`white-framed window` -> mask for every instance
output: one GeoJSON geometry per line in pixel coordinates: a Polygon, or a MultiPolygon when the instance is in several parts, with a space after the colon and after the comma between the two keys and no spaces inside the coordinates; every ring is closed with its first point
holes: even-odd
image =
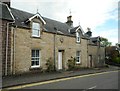
{"type": "Polygon", "coordinates": [[[77,64],[81,63],[80,56],[80,51],[77,51],[76,54],[76,62],[77,64]]]}
{"type": "Polygon", "coordinates": [[[35,49],[31,50],[31,66],[32,68],[36,67],[40,67],[40,50],[33,50],[35,49]]]}
{"type": "Polygon", "coordinates": [[[80,33],[78,32],[76,32],[76,42],[79,43],[80,43],[80,33]]]}
{"type": "Polygon", "coordinates": [[[40,37],[40,24],[39,23],[33,22],[32,25],[32,36],[35,37],[40,37]]]}

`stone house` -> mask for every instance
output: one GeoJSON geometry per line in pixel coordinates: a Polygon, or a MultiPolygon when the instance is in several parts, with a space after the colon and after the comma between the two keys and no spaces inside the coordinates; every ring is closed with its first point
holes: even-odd
{"type": "Polygon", "coordinates": [[[105,47],[104,46],[100,44],[100,37],[94,37],[90,38],[88,45],[88,55],[89,67],[100,67],[104,66],[105,62],[105,47]]]}
{"type": "MultiPolygon", "coordinates": [[[[92,39],[84,34],[82,29],[80,25],[75,27],[73,27],[73,23],[71,15],[67,17],[67,21],[68,22],[64,23],[41,16],[38,12],[34,14],[19,10],[14,8],[8,7],[10,10],[9,12],[13,18],[14,22],[8,26],[10,34],[9,35],[9,43],[10,49],[9,47],[10,52],[7,54],[11,57],[8,58],[11,60],[4,60],[4,57],[3,60],[3,75],[16,74],[20,74],[26,72],[32,72],[36,70],[41,70],[41,69],[45,70],[46,68],[46,61],[50,58],[52,58],[56,70],[64,70],[68,69],[67,63],[69,58],[74,57],[76,58],[76,66],[83,67],[96,67],[96,65],[100,64],[101,60],[97,59],[92,60],[94,62],[98,60],[99,60],[99,63],[94,64],[94,66],[90,66],[91,61],[89,61],[90,56],[94,55],[97,58],[99,56],[103,61],[104,57],[104,47],[100,47],[99,45],[92,45],[90,42],[92,39]],[[97,48],[99,47],[100,49],[97,48]],[[93,50],[95,51],[90,51],[93,50]]],[[[4,11],[5,11],[3,7],[2,9],[4,11]]],[[[6,16],[9,14],[5,14],[6,16]]],[[[93,44],[95,44],[94,41],[93,44]]]]}

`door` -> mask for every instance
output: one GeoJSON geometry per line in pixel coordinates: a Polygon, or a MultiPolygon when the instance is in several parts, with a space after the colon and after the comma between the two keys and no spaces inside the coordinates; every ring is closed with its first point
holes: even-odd
{"type": "Polygon", "coordinates": [[[89,55],[89,59],[90,67],[92,67],[92,55],[89,55]]]}
{"type": "Polygon", "coordinates": [[[62,51],[59,51],[58,54],[58,70],[61,70],[62,68],[62,51]]]}

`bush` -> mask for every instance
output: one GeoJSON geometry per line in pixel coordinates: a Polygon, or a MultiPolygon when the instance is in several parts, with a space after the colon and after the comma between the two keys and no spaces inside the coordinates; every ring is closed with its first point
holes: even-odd
{"type": "Polygon", "coordinates": [[[68,60],[68,64],[67,62],[68,68],[68,70],[72,70],[75,69],[75,63],[76,59],[72,57],[69,59],[68,60]]]}
{"type": "Polygon", "coordinates": [[[120,64],[120,57],[116,57],[112,58],[112,61],[118,64],[120,64]]]}
{"type": "Polygon", "coordinates": [[[54,66],[53,59],[51,58],[49,58],[46,63],[47,69],[46,70],[47,72],[51,72],[54,71],[54,66]]]}

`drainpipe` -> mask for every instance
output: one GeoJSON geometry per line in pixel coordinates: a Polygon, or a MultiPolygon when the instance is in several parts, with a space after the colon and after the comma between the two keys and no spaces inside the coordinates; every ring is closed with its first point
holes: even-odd
{"type": "Polygon", "coordinates": [[[55,33],[54,36],[54,71],[55,69],[55,59],[56,61],[55,56],[56,56],[55,51],[55,33]]]}
{"type": "Polygon", "coordinates": [[[9,31],[9,24],[12,24],[16,22],[14,20],[13,22],[9,22],[7,23],[7,27],[6,40],[6,54],[5,67],[5,75],[9,74],[7,72],[7,66],[8,54],[8,39],[9,35],[8,37],[9,31]]]}
{"type": "Polygon", "coordinates": [[[89,56],[88,53],[90,52],[88,52],[89,40],[87,40],[87,67],[89,67],[89,56]]]}
{"type": "Polygon", "coordinates": [[[56,48],[55,50],[56,46],[56,41],[57,29],[55,26],[54,29],[56,32],[54,35],[54,72],[56,69],[56,65],[55,67],[56,63],[56,61],[55,63],[56,59],[56,48]]]}

